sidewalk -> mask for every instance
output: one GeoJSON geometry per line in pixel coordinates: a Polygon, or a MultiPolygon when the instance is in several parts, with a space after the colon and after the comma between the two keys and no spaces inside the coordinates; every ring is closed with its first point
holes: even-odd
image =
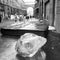
{"type": "MultiPolygon", "coordinates": [[[[13,20],[10,20],[2,22],[0,24],[0,29],[3,27],[10,26],[10,25],[15,23],[15,21],[13,20]]],[[[49,25],[48,30],[55,30],[55,27],[51,26],[50,27],[49,25]]]]}
{"type": "Polygon", "coordinates": [[[5,21],[0,23],[0,28],[2,28],[3,27],[14,23],[15,22],[11,20],[9,21],[5,21]]]}

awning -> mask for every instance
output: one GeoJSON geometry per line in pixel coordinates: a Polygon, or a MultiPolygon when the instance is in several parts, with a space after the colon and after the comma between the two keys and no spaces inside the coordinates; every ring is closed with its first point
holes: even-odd
{"type": "Polygon", "coordinates": [[[11,7],[23,10],[25,10],[29,7],[34,7],[34,5],[38,2],[35,0],[1,0],[1,3],[7,5],[11,6],[11,7]]]}

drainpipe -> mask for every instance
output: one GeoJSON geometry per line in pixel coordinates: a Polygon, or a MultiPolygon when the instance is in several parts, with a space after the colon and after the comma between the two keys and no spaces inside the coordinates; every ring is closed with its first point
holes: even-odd
{"type": "Polygon", "coordinates": [[[39,19],[42,20],[43,20],[43,0],[39,0],[39,19]]]}

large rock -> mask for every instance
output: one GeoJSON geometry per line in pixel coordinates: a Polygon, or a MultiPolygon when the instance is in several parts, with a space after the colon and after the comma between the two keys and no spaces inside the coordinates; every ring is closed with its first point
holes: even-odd
{"type": "Polygon", "coordinates": [[[45,55],[45,53],[43,51],[41,54],[41,47],[45,44],[46,44],[47,41],[46,38],[36,35],[32,33],[25,33],[25,34],[21,36],[19,40],[18,40],[16,44],[16,48],[15,48],[18,53],[19,54],[24,57],[32,57],[36,55],[39,50],[40,54],[40,55],[44,55],[43,58],[45,55]],[[44,54],[42,54],[42,53],[43,53],[44,54]]]}

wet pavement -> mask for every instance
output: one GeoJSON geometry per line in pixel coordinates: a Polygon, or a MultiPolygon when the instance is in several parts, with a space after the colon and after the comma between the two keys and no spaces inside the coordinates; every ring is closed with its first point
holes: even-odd
{"type": "MultiPolygon", "coordinates": [[[[2,36],[0,33],[0,60],[26,60],[18,55],[17,56],[17,52],[15,50],[15,45],[19,37],[11,36],[2,36]]],[[[45,45],[49,48],[46,48],[46,52],[47,58],[46,56],[47,59],[45,60],[60,60],[60,34],[51,32],[49,32],[48,37],[48,42],[47,43],[49,44],[45,45]]],[[[28,60],[29,60],[29,59],[28,58],[28,60]]]]}
{"type": "Polygon", "coordinates": [[[17,54],[17,52],[15,50],[15,45],[18,39],[15,37],[3,36],[2,37],[0,33],[0,60],[18,60],[16,56],[17,54]]]}
{"type": "MultiPolygon", "coordinates": [[[[20,37],[12,36],[2,36],[0,33],[0,60],[35,60],[37,59],[24,58],[18,55],[16,51],[15,52],[15,47],[16,43],[19,38],[20,37]]],[[[41,60],[43,59],[38,59],[41,60]]],[[[36,54],[36,56],[37,56],[37,55],[36,54]]],[[[39,56],[40,56],[40,55],[39,54],[39,56]]]]}

